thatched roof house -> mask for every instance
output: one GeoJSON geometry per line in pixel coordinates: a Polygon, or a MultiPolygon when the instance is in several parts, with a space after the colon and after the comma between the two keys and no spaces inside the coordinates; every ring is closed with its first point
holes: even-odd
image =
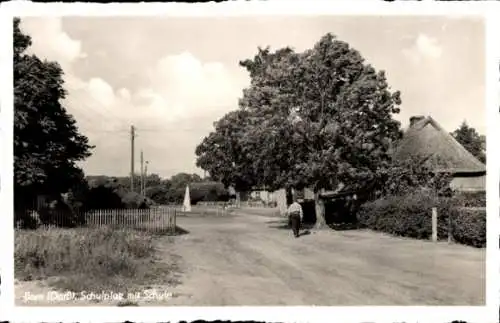
{"type": "MultiPolygon", "coordinates": [[[[451,134],[440,126],[435,120],[430,117],[417,116],[410,118],[410,125],[404,133],[402,140],[398,143],[393,151],[393,157],[402,160],[413,156],[417,157],[426,157],[427,161],[436,172],[448,172],[453,175],[453,179],[451,183],[451,188],[458,191],[485,191],[486,183],[486,166],[464,148],[451,134]]],[[[355,196],[355,191],[351,190],[347,187],[340,185],[338,189],[333,191],[322,191],[319,198],[328,199],[335,199],[350,195],[355,196]]],[[[274,196],[282,213],[286,211],[287,206],[285,189],[274,192],[274,196]]],[[[307,201],[313,199],[314,195],[311,190],[306,188],[304,191],[299,193],[301,198],[307,201]]]]}
{"type": "Polygon", "coordinates": [[[394,158],[401,160],[414,156],[418,156],[428,158],[426,162],[437,172],[449,172],[454,176],[451,185],[452,189],[460,191],[485,191],[486,166],[464,148],[449,132],[445,130],[431,117],[417,116],[410,118],[410,125],[404,134],[402,139],[398,144],[394,151],[394,158]]]}

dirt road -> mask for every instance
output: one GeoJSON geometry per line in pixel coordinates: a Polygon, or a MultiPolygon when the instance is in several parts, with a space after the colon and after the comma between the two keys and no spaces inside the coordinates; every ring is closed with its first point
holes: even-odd
{"type": "Polygon", "coordinates": [[[178,225],[190,233],[178,237],[174,246],[174,253],[182,255],[187,270],[184,274],[183,283],[170,291],[181,295],[166,302],[171,305],[386,305],[482,305],[485,301],[485,251],[462,246],[395,238],[372,232],[354,231],[335,232],[330,230],[314,232],[296,239],[286,229],[280,228],[283,224],[280,219],[262,216],[242,215],[228,218],[178,218],[178,225]]]}
{"type": "Polygon", "coordinates": [[[181,284],[169,289],[162,286],[147,286],[158,291],[149,298],[138,301],[139,305],[194,305],[198,306],[251,305],[481,305],[485,303],[485,251],[464,246],[396,238],[366,231],[350,231],[336,232],[327,229],[295,238],[283,227],[283,222],[273,217],[240,214],[226,217],[179,217],[176,224],[190,233],[175,237],[174,244],[160,241],[160,256],[167,257],[173,253],[183,257],[180,265],[182,269],[181,284]]]}

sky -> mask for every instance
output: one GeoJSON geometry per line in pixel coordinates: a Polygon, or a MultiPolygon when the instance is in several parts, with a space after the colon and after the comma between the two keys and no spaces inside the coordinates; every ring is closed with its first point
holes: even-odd
{"type": "Polygon", "coordinates": [[[140,171],[140,151],[148,162],[148,173],[155,173],[166,178],[180,172],[204,174],[195,164],[195,148],[213,129],[213,123],[228,112],[237,109],[242,90],[250,85],[249,75],[238,63],[255,55],[258,47],[270,46],[272,51],[288,45],[300,52],[312,47],[328,31],[361,52],[364,58],[378,70],[384,70],[391,89],[401,91],[401,113],[394,116],[405,127],[412,115],[430,115],[448,131],[453,131],[465,120],[481,134],[486,134],[485,87],[485,58],[484,23],[479,19],[451,17],[311,16],[247,17],[167,17],[163,18],[141,17],[26,17],[21,19],[21,29],[32,37],[31,52],[43,59],[59,62],[64,70],[65,89],[69,92],[63,106],[75,117],[80,131],[96,146],[91,157],[80,164],[87,175],[125,176],[130,174],[130,125],[136,126],[135,153],[135,170],[140,171]]]}

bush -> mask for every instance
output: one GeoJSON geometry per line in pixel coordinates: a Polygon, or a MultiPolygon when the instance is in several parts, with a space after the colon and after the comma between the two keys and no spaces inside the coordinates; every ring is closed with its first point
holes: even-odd
{"type": "Polygon", "coordinates": [[[148,198],[147,198],[136,192],[127,192],[121,197],[124,208],[129,209],[148,209],[152,205],[153,201],[148,198]]]}
{"type": "Polygon", "coordinates": [[[486,194],[485,190],[480,192],[464,192],[456,193],[454,197],[454,199],[457,205],[460,206],[469,208],[470,206],[471,208],[478,207],[486,207],[486,194]]]}
{"type": "Polygon", "coordinates": [[[473,208],[469,209],[461,208],[456,208],[452,218],[453,240],[459,243],[481,248],[486,246],[486,209],[481,209],[473,208]]]}
{"type": "Polygon", "coordinates": [[[438,239],[448,239],[448,220],[451,215],[452,222],[452,231],[453,239],[457,242],[477,247],[484,246],[485,234],[485,214],[478,214],[474,216],[468,216],[473,211],[467,212],[461,208],[457,208],[454,199],[450,198],[439,197],[427,191],[419,191],[400,196],[389,196],[370,202],[363,204],[358,214],[359,225],[373,230],[380,231],[395,235],[420,239],[429,239],[432,234],[432,223],[431,208],[436,207],[438,211],[438,239]]]}
{"type": "Polygon", "coordinates": [[[45,230],[41,229],[32,231],[16,230],[15,237],[15,277],[23,280],[44,279],[50,277],[57,277],[57,286],[76,292],[84,290],[91,291],[109,291],[126,292],[129,284],[136,282],[142,283],[151,270],[153,263],[154,248],[151,236],[130,231],[102,228],[98,229],[57,229],[45,230]],[[122,283],[127,280],[127,284],[122,283]]]}

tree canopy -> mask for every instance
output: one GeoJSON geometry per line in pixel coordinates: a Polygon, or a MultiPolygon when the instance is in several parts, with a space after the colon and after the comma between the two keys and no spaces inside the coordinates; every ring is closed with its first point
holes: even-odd
{"type": "Polygon", "coordinates": [[[365,61],[359,52],[330,34],[326,34],[311,49],[298,53],[290,48],[283,48],[271,53],[269,48],[259,48],[255,57],[239,62],[249,73],[252,83],[244,91],[237,110],[231,112],[215,123],[215,130],[206,137],[196,150],[198,166],[210,172],[210,176],[222,180],[225,184],[243,182],[246,186],[263,185],[271,189],[311,187],[316,193],[322,189],[335,189],[341,183],[352,188],[377,184],[381,177],[380,172],[391,165],[390,147],[401,137],[400,123],[394,119],[392,115],[399,113],[400,93],[390,89],[383,71],[377,71],[365,61]]]}
{"type": "Polygon", "coordinates": [[[203,180],[198,174],[178,173],[167,179],[162,178],[157,174],[149,174],[144,178],[146,186],[145,197],[137,192],[130,192],[130,177],[86,176],[89,188],[84,196],[85,206],[88,209],[134,208],[143,205],[148,206],[153,203],[160,204],[181,203],[184,197],[186,185],[189,185],[190,191],[191,202],[195,204],[200,201],[225,201],[229,199],[229,195],[223,184],[219,182],[212,181],[208,178],[203,180]]]}
{"type": "Polygon", "coordinates": [[[67,112],[62,102],[66,95],[64,87],[63,71],[57,62],[43,61],[35,55],[25,53],[31,44],[31,37],[23,33],[20,28],[21,20],[17,17],[14,21],[14,49],[13,53],[14,71],[14,188],[17,204],[24,204],[38,194],[51,196],[56,198],[83,182],[84,176],[83,172],[75,163],[90,156],[92,147],[89,143],[88,138],[79,132],[74,118],[67,112]]]}
{"type": "Polygon", "coordinates": [[[450,133],[457,141],[481,162],[486,163],[486,140],[485,136],[478,133],[475,128],[469,126],[465,120],[454,132],[450,133]]]}
{"type": "Polygon", "coordinates": [[[237,110],[228,113],[218,121],[214,123],[215,130],[206,137],[203,140],[197,147],[195,152],[198,157],[196,163],[197,166],[209,172],[210,176],[213,180],[222,182],[226,186],[233,186],[240,190],[245,190],[255,184],[252,172],[247,166],[248,160],[245,154],[243,143],[249,115],[246,111],[241,110],[237,110]]]}

